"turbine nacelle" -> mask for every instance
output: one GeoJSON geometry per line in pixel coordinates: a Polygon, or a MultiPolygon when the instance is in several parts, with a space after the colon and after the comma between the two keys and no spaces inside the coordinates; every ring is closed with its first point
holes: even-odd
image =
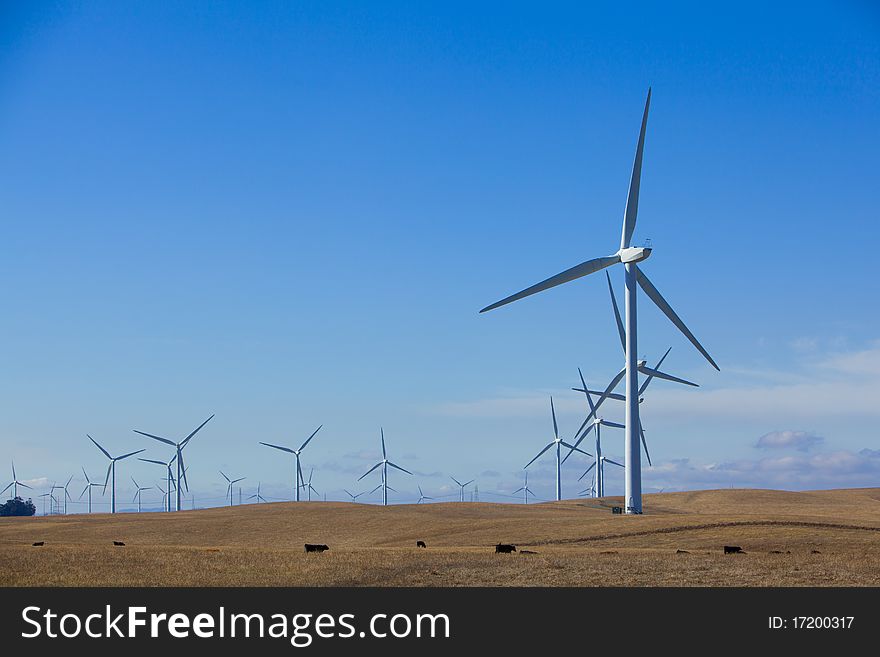
{"type": "Polygon", "coordinates": [[[620,258],[620,262],[624,264],[637,263],[646,259],[651,255],[652,249],[651,247],[630,247],[620,249],[617,254],[620,258]]]}

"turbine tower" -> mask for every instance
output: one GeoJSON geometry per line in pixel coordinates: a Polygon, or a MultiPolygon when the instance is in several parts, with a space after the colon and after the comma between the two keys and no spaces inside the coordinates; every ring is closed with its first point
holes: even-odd
{"type": "Polygon", "coordinates": [[[596,272],[616,264],[623,264],[625,269],[625,322],[626,364],[625,369],[626,391],[625,432],[625,509],[627,514],[642,514],[641,469],[640,450],[638,446],[639,433],[638,374],[639,370],[637,334],[637,286],[641,287],[646,294],[685,336],[717,371],[718,366],[692,333],[637,265],[651,256],[652,248],[648,246],[632,247],[632,239],[636,224],[645,136],[651,96],[649,88],[642,119],[623,220],[620,248],[613,255],[591,259],[484,308],[480,312],[485,312],[537,293],[596,272]]]}
{"type": "Polygon", "coordinates": [[[260,444],[286,452],[295,455],[296,480],[295,489],[295,500],[300,502],[300,489],[304,487],[304,478],[302,472],[300,458],[301,453],[322,427],[324,425],[320,425],[298,449],[293,449],[283,446],[261,442],[260,444]]]}
{"type": "Polygon", "coordinates": [[[12,461],[12,467],[13,479],[11,483],[0,492],[0,496],[1,495],[6,492],[10,487],[13,488],[13,498],[18,498],[18,485],[24,488],[31,489],[31,487],[19,481],[18,481],[14,465],[14,461],[12,461]]]}
{"type": "Polygon", "coordinates": [[[525,470],[550,448],[555,447],[556,459],[556,501],[562,500],[561,491],[561,467],[562,463],[561,450],[563,446],[573,451],[577,451],[588,456],[592,455],[580,449],[576,445],[572,445],[562,440],[559,436],[558,426],[552,396],[550,397],[554,434],[554,439],[549,442],[524,468],[525,470]]]}
{"type": "Polygon", "coordinates": [[[449,476],[460,488],[460,502],[465,502],[464,490],[466,486],[474,482],[476,480],[470,480],[464,483],[459,482],[455,477],[449,476]]]}
{"type": "Polygon", "coordinates": [[[221,470],[220,473],[227,482],[228,482],[227,495],[229,498],[229,505],[233,507],[233,493],[232,489],[234,484],[245,479],[247,477],[243,477],[235,479],[231,479],[224,473],[221,470]]]}
{"type": "Polygon", "coordinates": [[[91,436],[87,434],[88,437],[110,461],[103,486],[104,493],[106,490],[107,484],[112,474],[111,491],[111,513],[116,513],[115,482],[116,484],[116,462],[145,451],[145,449],[141,449],[118,457],[114,457],[98,443],[91,436]]]}
{"type": "Polygon", "coordinates": [[[83,467],[82,469],[86,482],[86,486],[79,497],[80,500],[87,490],[89,494],[88,497],[88,513],[91,514],[92,512],[92,487],[101,487],[102,484],[95,482],[91,482],[91,481],[83,467]]]}
{"type": "Polygon", "coordinates": [[[181,496],[182,492],[180,482],[182,481],[188,492],[188,484],[186,476],[186,469],[183,460],[183,450],[196,433],[202,429],[214,416],[213,414],[208,418],[185,438],[181,441],[177,443],[165,438],[137,430],[132,430],[136,433],[159,441],[175,447],[176,453],[175,455],[177,464],[176,507],[177,512],[181,510],[181,496]]]}
{"type": "Polygon", "coordinates": [[[382,481],[381,485],[383,493],[383,506],[387,506],[387,493],[389,489],[388,482],[388,465],[412,476],[411,472],[392,462],[387,457],[386,448],[384,438],[384,430],[380,427],[381,442],[382,450],[382,459],[359,478],[358,481],[362,480],[366,476],[381,466],[381,471],[382,481]]]}

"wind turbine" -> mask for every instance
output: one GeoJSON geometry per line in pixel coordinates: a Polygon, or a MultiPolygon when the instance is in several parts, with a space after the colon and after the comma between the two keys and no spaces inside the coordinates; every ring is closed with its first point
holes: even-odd
{"type": "Polygon", "coordinates": [[[593,489],[593,490],[597,492],[598,497],[605,497],[605,483],[604,464],[607,462],[620,467],[624,469],[624,465],[617,462],[604,456],[600,456],[578,479],[579,481],[595,468],[597,472],[594,476],[597,483],[593,489]]]}
{"type": "Polygon", "coordinates": [[[512,493],[515,495],[516,493],[523,492],[524,496],[524,503],[528,505],[528,497],[530,494],[534,497],[536,497],[534,493],[528,486],[528,473],[529,472],[525,471],[525,478],[524,485],[512,493]]]}
{"type": "Polygon", "coordinates": [[[111,513],[116,513],[115,483],[116,481],[116,462],[145,451],[145,449],[141,449],[133,452],[128,453],[118,457],[114,457],[98,443],[91,436],[87,434],[88,437],[110,461],[104,483],[103,487],[105,493],[108,481],[112,474],[111,491],[111,513]]]}
{"type": "Polygon", "coordinates": [[[91,514],[92,512],[92,487],[100,487],[103,485],[97,482],[93,482],[92,483],[83,467],[82,470],[87,483],[80,496],[79,497],[80,500],[87,490],[89,494],[88,497],[88,513],[91,514]]]}
{"type": "Polygon", "coordinates": [[[412,475],[412,473],[387,459],[386,448],[384,438],[384,430],[380,427],[382,451],[382,459],[376,464],[361,476],[358,480],[359,481],[381,466],[382,481],[381,485],[383,493],[383,505],[387,506],[387,493],[389,489],[388,482],[388,465],[403,472],[412,475]]]}
{"type": "MultiPolygon", "coordinates": [[[[61,500],[57,500],[53,495],[53,499],[61,514],[66,515],[66,499],[64,494],[62,492],[61,496],[61,500]],[[65,505],[62,507],[61,505],[65,505]]],[[[61,490],[66,492],[65,486],[59,485],[54,482],[49,492],[52,492],[57,489],[57,490],[61,490]]]]}
{"type": "MultiPolygon", "coordinates": [[[[176,486],[171,466],[173,462],[177,459],[176,453],[169,462],[165,462],[153,459],[149,459],[138,457],[142,461],[160,465],[166,468],[166,487],[168,491],[173,490],[176,486]]],[[[171,502],[170,495],[168,495],[163,502],[163,506],[167,512],[171,512],[171,502]]]]}
{"type": "Polygon", "coordinates": [[[651,246],[633,247],[631,243],[636,224],[645,136],[651,96],[649,88],[643,114],[624,215],[620,247],[613,255],[591,259],[484,308],[479,312],[485,312],[534,294],[599,271],[616,264],[623,264],[625,269],[625,322],[626,364],[625,369],[626,387],[625,438],[625,509],[627,514],[642,514],[641,467],[639,443],[639,396],[637,332],[637,287],[638,285],[717,371],[719,367],[656,288],[637,265],[651,256],[651,246]]]}
{"type": "Polygon", "coordinates": [[[182,481],[188,492],[188,482],[186,476],[186,468],[183,459],[183,450],[196,433],[202,429],[214,416],[213,414],[208,418],[180,442],[176,443],[168,439],[162,437],[137,430],[132,430],[136,433],[159,441],[175,447],[176,453],[177,468],[176,487],[176,510],[181,511],[181,495],[182,493],[180,483],[182,481]]]}
{"type": "Polygon", "coordinates": [[[43,498],[43,516],[47,515],[46,512],[46,508],[47,496],[51,500],[50,505],[50,513],[55,501],[54,495],[52,493],[50,488],[50,492],[44,493],[37,496],[43,498]]]}
{"type": "Polygon", "coordinates": [[[572,445],[562,440],[559,436],[558,426],[552,396],[550,397],[554,432],[554,438],[523,468],[526,469],[550,448],[555,447],[556,457],[556,500],[561,501],[561,466],[562,462],[561,455],[561,447],[563,446],[573,451],[577,451],[588,456],[592,455],[580,449],[575,445],[572,445]]]}
{"type": "Polygon", "coordinates": [[[471,480],[464,483],[459,482],[455,477],[449,476],[460,488],[460,502],[464,502],[465,500],[464,490],[466,486],[468,486],[476,480],[471,480]]]}
{"type": "Polygon", "coordinates": [[[13,480],[7,487],[0,491],[0,495],[6,492],[10,487],[13,488],[13,498],[18,498],[18,486],[29,489],[33,489],[31,487],[19,481],[18,481],[14,465],[14,461],[12,461],[12,466],[13,480]]]}
{"type": "Polygon", "coordinates": [[[257,503],[266,502],[265,498],[262,497],[260,493],[261,483],[258,483],[257,493],[254,495],[249,496],[248,499],[252,499],[256,498],[257,502],[257,503]]]}
{"type": "Polygon", "coordinates": [[[230,506],[233,506],[233,498],[232,489],[234,484],[245,479],[247,477],[243,477],[232,480],[224,473],[221,470],[220,473],[228,483],[227,494],[229,498],[230,506]]]}
{"type": "Polygon", "coordinates": [[[283,446],[261,442],[260,444],[280,450],[295,455],[296,463],[296,473],[295,496],[295,501],[300,501],[300,489],[304,487],[304,479],[302,473],[300,458],[301,453],[322,427],[324,425],[320,425],[298,449],[293,449],[283,446]]]}
{"type": "Polygon", "coordinates": [[[422,503],[423,501],[430,500],[434,500],[434,497],[425,496],[419,484],[418,488],[420,496],[417,503],[418,504],[422,503]]]}
{"type": "Polygon", "coordinates": [[[595,473],[591,478],[591,483],[589,488],[585,489],[579,493],[579,496],[588,496],[594,498],[598,497],[597,492],[596,483],[596,478],[595,473]]]}
{"type": "Polygon", "coordinates": [[[311,501],[311,494],[313,491],[317,495],[319,495],[318,491],[313,487],[311,483],[314,471],[313,467],[310,472],[309,478],[307,482],[303,484],[303,487],[307,489],[308,493],[308,501],[311,501]]]}
{"type": "Polygon", "coordinates": [[[363,495],[365,493],[363,492],[357,494],[353,494],[346,489],[342,489],[350,496],[352,502],[356,502],[357,498],[363,495]]]}
{"type": "Polygon", "coordinates": [[[69,493],[68,489],[71,482],[73,478],[73,475],[71,475],[68,480],[63,487],[64,495],[63,500],[64,498],[64,513],[66,516],[68,512],[67,505],[68,500],[72,501],[72,498],[69,493]]]}
{"type": "MultiPolygon", "coordinates": [[[[380,483],[369,492],[370,495],[378,490],[386,488],[384,474],[380,476],[380,483]]],[[[396,489],[394,489],[389,485],[386,490],[397,493],[396,489]]]]}
{"type": "MultiPolygon", "coordinates": [[[[169,496],[170,487],[167,491],[161,484],[157,484],[156,487],[163,495],[162,500],[163,507],[166,511],[170,511],[170,494],[169,496]]],[[[167,486],[167,480],[166,483],[167,486]]]]}
{"type": "Polygon", "coordinates": [[[141,511],[141,492],[152,489],[152,487],[140,487],[136,481],[132,476],[132,480],[136,488],[136,492],[132,502],[136,500],[138,505],[138,513],[142,512],[141,511]]]}

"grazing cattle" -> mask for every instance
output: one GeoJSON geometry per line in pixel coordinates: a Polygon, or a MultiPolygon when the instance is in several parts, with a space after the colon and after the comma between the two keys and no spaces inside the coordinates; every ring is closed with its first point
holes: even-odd
{"type": "Polygon", "coordinates": [[[44,541],[38,541],[40,542],[35,542],[31,545],[36,546],[42,546],[44,545],[44,541]]]}
{"type": "Polygon", "coordinates": [[[783,554],[783,552],[779,550],[772,550],[771,549],[770,554],[783,554]]]}
{"type": "Polygon", "coordinates": [[[812,551],[811,549],[811,554],[820,554],[822,553],[818,550],[813,549],[812,551]]]}
{"type": "Polygon", "coordinates": [[[424,541],[418,540],[416,544],[418,548],[426,548],[426,544],[424,541]]]}
{"type": "Polygon", "coordinates": [[[324,551],[329,550],[329,546],[322,544],[305,544],[305,552],[309,553],[313,552],[320,553],[324,551]]]}
{"type": "Polygon", "coordinates": [[[604,550],[606,551],[601,551],[600,554],[617,554],[617,551],[611,550],[604,550]]]}
{"type": "Polygon", "coordinates": [[[125,546],[125,543],[120,541],[115,541],[114,539],[113,544],[115,546],[125,546]]]}
{"type": "Polygon", "coordinates": [[[690,552],[686,550],[678,549],[677,549],[676,553],[679,554],[689,554],[690,552]]]}
{"type": "Polygon", "coordinates": [[[740,546],[730,546],[727,545],[723,546],[724,554],[744,554],[744,552],[740,546]]]}
{"type": "Polygon", "coordinates": [[[516,551],[516,546],[509,544],[497,544],[495,549],[495,553],[504,553],[508,554],[516,551]]]}

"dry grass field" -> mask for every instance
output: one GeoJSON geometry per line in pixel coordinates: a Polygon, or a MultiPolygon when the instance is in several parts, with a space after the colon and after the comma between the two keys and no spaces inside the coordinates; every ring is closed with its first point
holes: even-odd
{"type": "Polygon", "coordinates": [[[384,507],[345,503],[278,503],[181,512],[29,518],[0,518],[0,585],[7,586],[709,586],[880,586],[880,488],[807,492],[722,490],[646,495],[643,517],[613,515],[609,507],[622,502],[617,498],[528,505],[510,504],[451,503],[384,507]],[[493,554],[496,542],[514,543],[521,552],[509,555],[493,554]],[[303,543],[328,543],[330,552],[305,555],[303,543]],[[741,545],[747,554],[723,555],[724,544],[741,545]],[[426,541],[428,549],[416,549],[416,540],[426,541]],[[125,541],[125,547],[113,547],[113,540],[125,541]],[[43,547],[32,547],[33,541],[46,541],[43,547]]]}

